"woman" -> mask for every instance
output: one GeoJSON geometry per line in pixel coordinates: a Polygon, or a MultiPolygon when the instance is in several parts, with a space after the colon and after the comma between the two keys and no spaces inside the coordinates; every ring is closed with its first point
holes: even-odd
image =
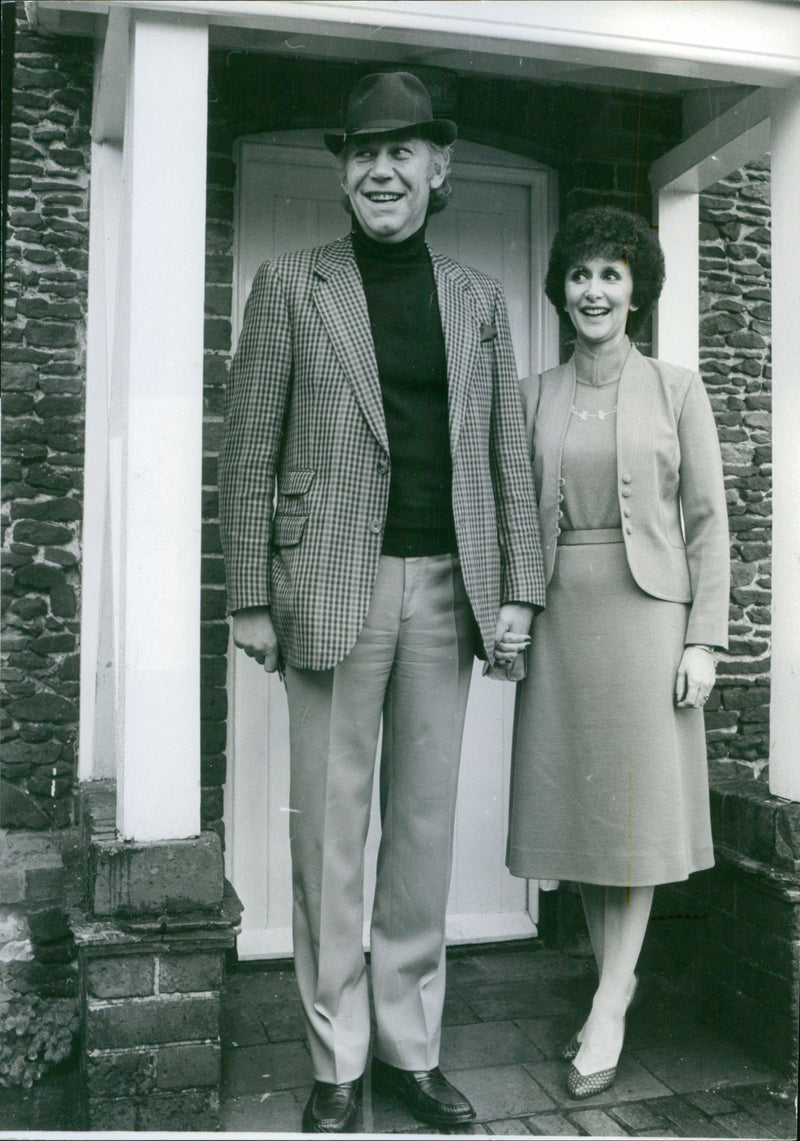
{"type": "MultiPolygon", "coordinates": [[[[610,206],[572,214],[555,239],[546,284],[547,296],[573,323],[577,340],[572,360],[522,384],[548,576],[547,609],[535,619],[527,679],[518,687],[507,864],[520,877],[578,881],[600,979],[589,1016],[565,1049],[568,1091],[578,1099],[610,1087],[623,1043],[625,1014],[636,984],[635,970],[648,921],[655,884],[677,881],[713,864],[703,712],[715,679],[715,651],[727,645],[729,547],[720,449],[708,397],[697,373],[642,356],[625,335],[630,314],[642,320],[659,296],[664,278],[664,258],[655,234],[643,219],[610,206]]],[[[497,647],[497,659],[510,665],[525,643],[508,635],[497,647]]]]}

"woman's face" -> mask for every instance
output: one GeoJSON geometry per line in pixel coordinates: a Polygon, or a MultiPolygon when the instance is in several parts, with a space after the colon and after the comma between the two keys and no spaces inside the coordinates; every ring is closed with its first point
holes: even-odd
{"type": "Polygon", "coordinates": [[[576,330],[578,341],[589,347],[614,347],[624,339],[628,312],[637,308],[631,304],[633,279],[627,264],[620,260],[613,260],[603,257],[594,257],[569,266],[565,278],[566,310],[576,330]]]}

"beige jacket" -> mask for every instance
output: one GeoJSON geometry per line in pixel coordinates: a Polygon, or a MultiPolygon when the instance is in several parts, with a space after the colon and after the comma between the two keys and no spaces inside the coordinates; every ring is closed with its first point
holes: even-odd
{"type": "MultiPolygon", "coordinates": [[[[229,611],[251,606],[269,606],[286,663],[301,669],[328,669],[341,660],[353,646],[366,617],[379,564],[392,470],[378,371],[363,287],[349,236],[326,246],[285,255],[259,269],[246,306],[243,328],[228,384],[225,435],[219,467],[221,537],[225,554],[229,611]]],[[[432,262],[447,356],[454,521],[463,577],[486,656],[491,657],[499,606],[507,600],[543,604],[545,585],[532,482],[517,391],[517,376],[502,286],[485,275],[432,252],[432,262]]]]}
{"type": "MultiPolygon", "coordinates": [[[[657,598],[691,604],[685,642],[728,647],[729,567],[729,540],[721,455],[713,414],[700,376],[688,370],[642,356],[633,346],[622,370],[617,401],[617,464],[619,504],[627,559],[634,579],[645,592],[657,598]]],[[[563,444],[575,396],[576,372],[573,360],[520,383],[539,511],[547,582],[552,577],[558,540],[559,483],[563,444]]]]}

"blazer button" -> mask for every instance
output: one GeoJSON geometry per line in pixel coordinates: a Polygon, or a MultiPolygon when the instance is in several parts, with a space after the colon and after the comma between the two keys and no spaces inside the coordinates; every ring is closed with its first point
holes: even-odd
{"type": "Polygon", "coordinates": [[[379,520],[375,519],[370,522],[369,526],[369,530],[374,534],[379,534],[381,531],[381,524],[379,520]]]}
{"type": "Polygon", "coordinates": [[[377,460],[377,469],[380,474],[386,474],[388,470],[388,461],[382,457],[377,460]]]}
{"type": "Polygon", "coordinates": [[[632,532],[632,527],[628,524],[625,529],[626,533],[630,535],[632,532]]]}
{"type": "Polygon", "coordinates": [[[630,488],[626,487],[621,490],[621,495],[626,498],[631,496],[631,492],[630,488]]]}
{"type": "Polygon", "coordinates": [[[626,507],[623,511],[623,515],[626,517],[630,517],[631,513],[630,509],[626,507]]]}
{"type": "Polygon", "coordinates": [[[627,484],[631,483],[632,479],[631,475],[626,473],[627,474],[623,474],[622,478],[622,482],[626,484],[627,484]]]}

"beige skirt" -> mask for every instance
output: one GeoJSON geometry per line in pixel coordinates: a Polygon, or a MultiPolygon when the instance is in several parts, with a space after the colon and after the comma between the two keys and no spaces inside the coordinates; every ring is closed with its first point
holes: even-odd
{"type": "Polygon", "coordinates": [[[675,679],[684,644],[688,606],[653,598],[637,587],[628,566],[622,541],[559,546],[545,611],[535,618],[527,677],[517,688],[507,864],[513,875],[543,879],[564,879],[597,884],[638,886],[685,880],[691,872],[713,865],[703,711],[677,708],[674,698],[675,679]]]}

